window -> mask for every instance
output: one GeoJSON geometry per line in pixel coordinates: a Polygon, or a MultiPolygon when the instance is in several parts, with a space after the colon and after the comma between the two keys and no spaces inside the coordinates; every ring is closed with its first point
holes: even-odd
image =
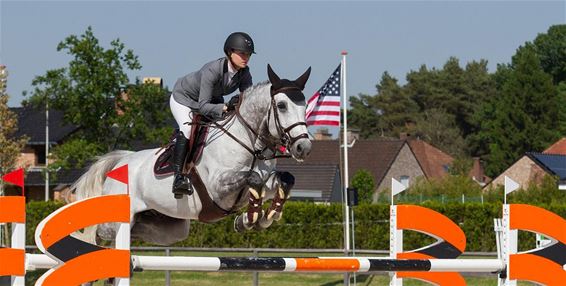
{"type": "Polygon", "coordinates": [[[45,165],[46,161],[45,154],[45,146],[40,146],[35,148],[35,153],[37,165],[45,165]]]}
{"type": "Polygon", "coordinates": [[[400,177],[400,183],[404,185],[404,186],[408,188],[409,186],[409,176],[404,175],[400,177]]]}

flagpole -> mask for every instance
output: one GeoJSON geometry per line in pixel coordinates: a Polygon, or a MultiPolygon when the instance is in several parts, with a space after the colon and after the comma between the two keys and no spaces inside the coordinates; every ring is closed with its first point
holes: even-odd
{"type": "Polygon", "coordinates": [[[341,56],[342,54],[341,72],[340,74],[342,78],[341,81],[343,100],[343,139],[344,165],[344,197],[344,205],[345,209],[344,213],[345,229],[344,241],[345,251],[348,257],[350,250],[350,237],[349,212],[350,212],[348,204],[347,190],[349,186],[348,161],[348,151],[347,128],[347,112],[348,96],[346,90],[346,58],[347,52],[342,50],[341,56]]]}

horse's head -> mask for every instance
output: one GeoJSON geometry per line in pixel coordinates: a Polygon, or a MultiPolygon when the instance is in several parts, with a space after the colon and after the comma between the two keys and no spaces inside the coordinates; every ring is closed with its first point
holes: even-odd
{"type": "Polygon", "coordinates": [[[292,156],[297,160],[301,161],[309,155],[311,148],[311,143],[308,137],[308,133],[307,126],[305,122],[305,114],[306,104],[305,97],[302,91],[310,75],[311,68],[309,67],[305,73],[295,80],[280,79],[278,75],[274,72],[268,63],[268,77],[271,84],[271,106],[268,116],[274,120],[268,120],[268,126],[270,134],[275,137],[280,139],[282,144],[287,147],[292,156]]]}

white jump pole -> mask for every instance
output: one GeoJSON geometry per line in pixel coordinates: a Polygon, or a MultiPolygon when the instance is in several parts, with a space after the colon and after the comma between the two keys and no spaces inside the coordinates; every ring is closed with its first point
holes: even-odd
{"type": "MultiPolygon", "coordinates": [[[[248,272],[252,271],[265,272],[301,272],[324,273],[341,273],[345,271],[363,273],[402,271],[441,272],[495,272],[502,271],[505,267],[504,261],[497,259],[395,259],[380,257],[331,257],[309,258],[261,257],[189,257],[177,256],[173,257],[153,256],[142,256],[132,255],[133,270],[140,271],[148,270],[157,271],[192,271],[215,272],[248,272]]],[[[57,266],[57,262],[43,254],[26,254],[26,270],[47,269],[57,266]]]]}

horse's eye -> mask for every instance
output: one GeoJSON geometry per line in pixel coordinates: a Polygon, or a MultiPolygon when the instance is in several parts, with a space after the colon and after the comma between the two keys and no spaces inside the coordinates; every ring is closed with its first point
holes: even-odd
{"type": "Polygon", "coordinates": [[[277,108],[282,111],[286,110],[287,108],[287,106],[285,102],[278,102],[277,104],[277,108]]]}

